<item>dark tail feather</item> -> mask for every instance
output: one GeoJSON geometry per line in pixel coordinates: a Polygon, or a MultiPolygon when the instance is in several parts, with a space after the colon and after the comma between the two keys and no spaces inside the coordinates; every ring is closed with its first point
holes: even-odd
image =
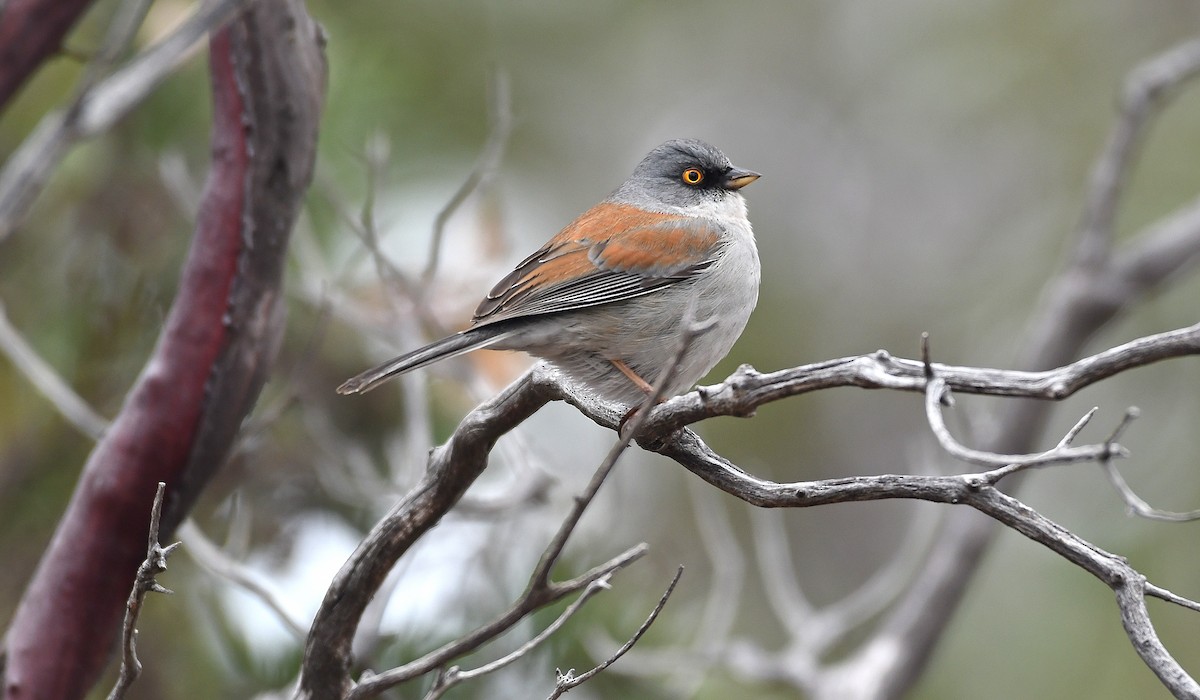
{"type": "Polygon", "coordinates": [[[337,388],[337,394],[360,394],[369,391],[392,377],[427,365],[440,360],[456,356],[477,349],[486,347],[501,340],[508,335],[507,329],[485,326],[470,329],[461,333],[446,337],[431,344],[391,360],[351,378],[337,388]]]}

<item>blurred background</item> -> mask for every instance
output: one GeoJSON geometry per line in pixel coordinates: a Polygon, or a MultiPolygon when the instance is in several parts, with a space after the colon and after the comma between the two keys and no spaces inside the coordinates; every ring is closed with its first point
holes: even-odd
{"type": "MultiPolygon", "coordinates": [[[[1137,63],[1197,33],[1200,5],[1184,0],[730,2],[314,1],[308,5],[327,31],[330,81],[315,184],[292,245],[287,342],[242,446],[194,512],[201,529],[254,569],[305,628],[328,582],[361,536],[422,472],[426,449],[446,437],[463,414],[529,365],[524,356],[477,352],[359,398],[334,395],[339,381],[442,330],[462,328],[482,293],[517,261],[621,182],[645,152],[667,138],[699,136],[765,177],[745,190],[765,269],[760,305],[734,352],[708,378],[713,384],[743,362],[765,371],[880,349],[915,358],[921,331],[929,331],[935,361],[1010,368],[1043,285],[1058,267],[1078,215],[1089,168],[1105,139],[1123,78],[1137,63]],[[438,267],[428,282],[403,289],[382,279],[363,238],[375,234],[385,257],[419,283],[436,218],[474,166],[496,124],[496,90],[507,86],[510,136],[482,185],[448,220],[438,267]]],[[[559,668],[588,669],[634,632],[680,563],[687,568],[675,597],[636,651],[571,697],[798,698],[795,688],[759,682],[691,657],[736,639],[770,649],[786,638],[765,598],[754,544],[785,530],[796,576],[814,605],[828,605],[860,586],[898,553],[917,567],[920,556],[902,547],[944,509],[912,502],[856,504],[765,515],[702,486],[673,462],[634,450],[619,466],[568,549],[570,576],[644,540],[652,549],[537,653],[490,679],[453,690],[452,698],[545,697],[559,668]]],[[[207,166],[210,103],[203,50],[109,135],[76,147],[42,195],[27,224],[0,247],[0,298],[14,327],[103,415],[113,417],[151,348],[171,300],[207,166]]],[[[614,438],[569,407],[553,404],[500,444],[494,463],[459,514],[447,519],[399,568],[372,647],[380,670],[425,651],[496,614],[518,595],[542,548],[614,438]]],[[[1002,533],[916,690],[920,698],[1157,697],[1166,694],[1129,645],[1109,590],[1083,572],[1012,532],[1002,533]]],[[[717,418],[697,428],[714,448],[755,475],[786,481],[887,472],[958,471],[929,439],[918,396],[846,389],[771,404],[752,419],[717,418]]],[[[139,643],[146,669],[133,698],[245,698],[293,678],[301,646],[260,602],[201,570],[184,550],[161,581],[179,594],[149,600],[139,643]]],[[[0,365],[0,620],[10,615],[91,448],[6,360],[0,365]]],[[[1186,359],[1122,375],[1067,402],[1054,415],[1047,447],[1093,404],[1102,408],[1083,439],[1101,441],[1131,404],[1143,415],[1122,440],[1134,454],[1120,466],[1135,489],[1155,506],[1183,511],[1199,506],[1200,363],[1186,359]]],[[[1171,525],[1130,518],[1095,465],[1078,465],[1037,472],[1022,485],[1024,501],[1181,595],[1200,597],[1195,524],[1171,525]]],[[[1182,96],[1155,126],[1120,213],[1121,236],[1130,236],[1200,191],[1199,87],[1182,96]]],[[[0,118],[0,157],[7,157],[44,114],[68,97],[83,68],[76,58],[49,64],[0,118]]],[[[1192,275],[1094,338],[1091,351],[1194,322],[1200,279],[1192,275]]],[[[1186,668],[1200,670],[1197,617],[1151,604],[1161,636],[1186,668]]],[[[138,40],[143,48],[183,19],[192,3],[158,0],[138,40]]],[[[115,4],[98,3],[68,44],[81,53],[96,46],[115,4]]],[[[997,400],[959,397],[959,435],[985,426],[997,400]]],[[[465,665],[493,658],[550,622],[554,608],[465,665]]],[[[421,697],[415,685],[390,697],[421,697]]]]}

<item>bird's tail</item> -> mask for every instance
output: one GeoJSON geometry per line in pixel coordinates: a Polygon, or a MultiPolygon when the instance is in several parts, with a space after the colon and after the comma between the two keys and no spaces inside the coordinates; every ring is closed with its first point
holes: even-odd
{"type": "Polygon", "coordinates": [[[421,348],[395,358],[362,373],[348,380],[337,388],[337,394],[360,394],[369,391],[392,377],[427,365],[440,360],[456,356],[473,350],[487,347],[509,336],[510,330],[489,325],[475,328],[441,339],[421,348]]]}

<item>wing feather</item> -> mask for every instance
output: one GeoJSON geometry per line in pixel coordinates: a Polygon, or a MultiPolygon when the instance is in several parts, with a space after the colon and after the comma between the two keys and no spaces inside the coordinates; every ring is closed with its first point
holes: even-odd
{"type": "Polygon", "coordinates": [[[690,278],[712,264],[721,243],[720,232],[714,224],[698,218],[649,212],[627,205],[604,203],[587,212],[522,262],[493,288],[476,310],[474,320],[475,324],[485,324],[518,317],[559,312],[629,299],[690,278]]]}

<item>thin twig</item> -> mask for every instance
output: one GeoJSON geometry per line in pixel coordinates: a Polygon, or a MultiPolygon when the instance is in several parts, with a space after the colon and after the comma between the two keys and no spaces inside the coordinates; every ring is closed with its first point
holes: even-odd
{"type": "Polygon", "coordinates": [[[556,688],[546,700],[555,700],[570,690],[582,684],[609,667],[618,660],[636,644],[649,629],[670,598],[684,571],[684,566],[679,566],[669,585],[654,608],[633,636],[608,658],[590,670],[580,675],[575,675],[572,671],[560,672],[556,681],[556,688]]]}
{"type": "Polygon", "coordinates": [[[138,568],[135,581],[127,602],[122,632],[122,661],[118,679],[107,700],[118,700],[123,697],[141,673],[142,667],[136,653],[137,622],[145,595],[149,592],[168,594],[173,592],[159,584],[154,577],[167,570],[167,558],[179,546],[178,542],[162,548],[158,541],[161,511],[165,492],[165,483],[159,481],[152,507],[148,536],[147,557],[138,568]]]}
{"type": "MultiPolygon", "coordinates": [[[[826,504],[897,498],[926,500],[939,503],[968,505],[1013,530],[1039,543],[1090,573],[1117,591],[1119,608],[1131,641],[1147,665],[1172,692],[1182,693],[1186,697],[1200,697],[1200,688],[1169,655],[1153,631],[1140,598],[1144,578],[1122,558],[1095,546],[996,488],[982,475],[931,476],[887,474],[784,484],[769,482],[748,475],[714,454],[689,431],[680,431],[670,445],[662,445],[656,450],[675,459],[713,485],[750,503],[765,507],[809,507],[826,504]]],[[[853,659],[841,664],[841,677],[861,671],[857,665],[865,662],[853,659]]],[[[871,642],[895,647],[896,639],[884,636],[871,642]]]]}
{"type": "Polygon", "coordinates": [[[1185,598],[1163,588],[1147,582],[1145,585],[1145,594],[1196,612],[1200,612],[1200,602],[1185,598]]]}
{"type": "Polygon", "coordinates": [[[1035,467],[1087,461],[1098,461],[1115,456],[1127,456],[1124,448],[1112,442],[1074,447],[1069,444],[1096,412],[1095,407],[1082,417],[1054,448],[1040,453],[1018,454],[1002,454],[969,448],[958,443],[949,432],[942,415],[942,406],[949,391],[944,380],[936,376],[929,381],[925,404],[927,420],[934,434],[945,451],[955,458],[969,463],[996,468],[986,476],[992,484],[1016,472],[1035,467]]]}
{"type": "Polygon", "coordinates": [[[70,110],[78,109],[90,89],[104,76],[108,74],[116,64],[121,54],[132,44],[138,29],[143,23],[153,0],[126,0],[118,5],[106,30],[106,34],[99,50],[85,68],[84,75],[76,86],[70,110]]]}
{"type": "Polygon", "coordinates": [[[624,428],[618,431],[618,439],[606,456],[582,494],[575,499],[574,505],[540,560],[531,579],[537,585],[548,585],[550,572],[583,514],[623,453],[648,419],[652,410],[662,398],[666,388],[674,378],[683,355],[696,337],[712,328],[714,322],[712,318],[697,321],[694,316],[695,302],[694,297],[686,310],[676,352],[655,382],[653,390],[635,411],[624,428]]]}
{"type": "MultiPolygon", "coordinates": [[[[1110,459],[1101,459],[1100,464],[1111,484],[1132,513],[1147,519],[1171,522],[1182,522],[1200,519],[1200,510],[1185,512],[1176,512],[1161,510],[1154,508],[1136,494],[1110,459]]],[[[1140,415],[1140,410],[1136,407],[1130,407],[1126,412],[1121,422],[1113,431],[1109,438],[1110,443],[1115,441],[1140,415]]]]}
{"type": "Polygon", "coordinates": [[[602,591],[612,589],[607,575],[589,584],[577,599],[570,604],[554,621],[539,633],[512,652],[496,660],[473,669],[464,671],[454,666],[441,673],[429,692],[425,695],[424,700],[436,700],[452,687],[462,682],[476,679],[505,667],[530,653],[553,635],[594,596],[602,591]]]}
{"type": "Polygon", "coordinates": [[[9,359],[17,369],[50,403],[68,422],[89,438],[99,440],[108,428],[110,422],[100,415],[62,379],[49,363],[44,360],[25,340],[9,320],[2,302],[0,302],[0,349],[9,359]]]}
{"type": "MultiPolygon", "coordinates": [[[[691,499],[695,530],[711,567],[710,581],[698,624],[689,634],[692,640],[687,646],[694,655],[703,658],[715,658],[727,643],[738,616],[739,606],[734,602],[741,600],[747,572],[744,550],[739,542],[728,512],[718,493],[699,480],[688,478],[687,489],[691,499]]],[[[692,669],[676,666],[666,684],[677,697],[694,697],[705,681],[707,667],[692,669]]]]}
{"type": "Polygon", "coordinates": [[[1124,432],[1134,421],[1140,417],[1140,409],[1135,406],[1131,406],[1126,411],[1121,421],[1109,436],[1107,442],[1111,444],[1116,442],[1124,432]]]}
{"type": "Polygon", "coordinates": [[[763,509],[753,509],[751,513],[752,541],[767,603],[777,619],[786,630],[803,630],[814,613],[814,607],[805,594],[796,574],[799,569],[795,564],[784,526],[782,513],[763,509]]]}
{"type": "Polygon", "coordinates": [[[372,697],[396,685],[425,675],[478,648],[507,631],[535,610],[555,602],[570,594],[583,589],[595,582],[629,566],[647,553],[647,545],[639,544],[608,561],[570,580],[554,583],[552,588],[534,591],[535,595],[526,592],[512,607],[490,622],[405,665],[362,678],[346,700],[359,700],[372,697]]]}
{"type": "Polygon", "coordinates": [[[269,608],[293,637],[302,642],[306,636],[307,628],[289,612],[268,586],[261,581],[253,570],[229,556],[207,537],[190,517],[179,527],[178,535],[183,543],[187,545],[187,551],[195,562],[214,575],[227,580],[257,598],[269,608]]]}
{"type": "MultiPolygon", "coordinates": [[[[1065,448],[1070,446],[1074,441],[1082,430],[1089,424],[1091,420],[1099,410],[1099,406],[1094,406],[1081,417],[1076,423],[1064,436],[1056,446],[1060,448],[1065,448]]],[[[1116,445],[1115,440],[1111,438],[1105,443],[1111,447],[1116,445]]]]}
{"type": "Polygon", "coordinates": [[[426,265],[421,275],[421,289],[429,289],[438,266],[447,223],[452,216],[479,187],[489,179],[499,165],[512,130],[512,113],[510,89],[507,74],[495,68],[490,83],[488,136],[478,158],[467,177],[436,216],[426,265]]]}
{"type": "Polygon", "coordinates": [[[1170,522],[1186,522],[1200,519],[1200,509],[1182,512],[1177,512],[1158,509],[1153,507],[1134,492],[1115,465],[1108,459],[1102,459],[1100,464],[1114,489],[1122,499],[1131,513],[1143,518],[1150,520],[1170,522]]]}
{"type": "MultiPolygon", "coordinates": [[[[575,498],[572,508],[547,546],[531,574],[527,588],[517,603],[498,619],[408,664],[362,678],[349,697],[355,699],[371,697],[386,689],[444,666],[451,660],[472,651],[512,626],[531,611],[581,587],[579,578],[572,581],[556,583],[550,581],[550,573],[582,516],[638,430],[673,378],[683,354],[697,335],[710,329],[713,321],[693,322],[694,302],[689,307],[683,323],[678,350],[655,383],[655,388],[630,421],[629,429],[623,432],[597,469],[583,493],[575,498]]],[[[611,572],[624,567],[645,553],[645,544],[627,551],[617,566],[610,562],[607,570],[594,569],[587,585],[611,572]]],[[[443,671],[442,681],[447,683],[449,678],[443,671]]]]}
{"type": "Polygon", "coordinates": [[[365,156],[367,179],[365,196],[352,229],[359,234],[375,267],[377,276],[388,288],[391,293],[385,298],[395,307],[400,299],[409,299],[416,295],[414,282],[383,252],[376,214],[377,191],[390,150],[390,144],[385,134],[376,133],[369,141],[365,149],[365,156]]]}

